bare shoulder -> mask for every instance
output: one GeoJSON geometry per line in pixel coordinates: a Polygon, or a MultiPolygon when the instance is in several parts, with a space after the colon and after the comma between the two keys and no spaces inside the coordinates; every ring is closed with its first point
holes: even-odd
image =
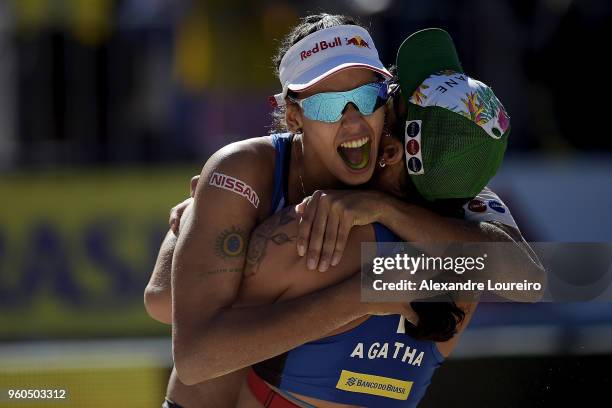
{"type": "Polygon", "coordinates": [[[307,269],[304,257],[298,255],[295,242],[297,234],[297,227],[300,215],[296,214],[294,206],[290,206],[273,215],[253,230],[249,246],[243,280],[238,301],[239,305],[268,303],[291,299],[308,294],[343,281],[360,270],[360,243],[374,240],[373,228],[369,225],[351,228],[344,257],[338,265],[332,267],[325,273],[314,272],[307,269]]]}
{"type": "Polygon", "coordinates": [[[245,249],[251,232],[261,217],[269,212],[274,166],[273,146],[264,137],[231,144],[214,153],[204,166],[196,190],[192,207],[185,211],[181,223],[181,232],[177,240],[172,263],[172,289],[174,294],[180,293],[174,306],[174,323],[186,321],[189,325],[196,321],[203,310],[231,304],[239,286],[245,259],[245,249]]]}
{"type": "Polygon", "coordinates": [[[196,199],[206,190],[213,187],[218,188],[241,195],[246,199],[257,209],[260,216],[266,215],[270,204],[273,185],[274,168],[276,157],[275,149],[269,136],[263,136],[232,143],[220,149],[211,156],[203,167],[196,192],[196,199]]]}
{"type": "Polygon", "coordinates": [[[213,154],[204,165],[204,169],[211,167],[223,169],[234,169],[238,171],[242,169],[247,170],[273,168],[275,159],[275,150],[270,136],[262,136],[262,137],[252,138],[232,143],[225,146],[213,154]]]}

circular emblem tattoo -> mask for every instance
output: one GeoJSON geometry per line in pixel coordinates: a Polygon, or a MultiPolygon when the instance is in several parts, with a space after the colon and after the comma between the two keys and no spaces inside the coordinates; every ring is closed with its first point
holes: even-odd
{"type": "Polygon", "coordinates": [[[244,233],[239,229],[233,226],[232,229],[223,231],[218,237],[216,241],[216,252],[219,257],[226,258],[241,256],[245,250],[245,244],[244,233]]]}

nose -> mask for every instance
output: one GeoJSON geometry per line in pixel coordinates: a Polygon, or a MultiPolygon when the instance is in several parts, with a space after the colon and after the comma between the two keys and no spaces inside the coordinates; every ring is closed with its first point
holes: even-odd
{"type": "Polygon", "coordinates": [[[347,128],[357,128],[363,125],[363,116],[353,103],[348,103],[346,106],[342,116],[341,123],[342,127],[347,128]]]}

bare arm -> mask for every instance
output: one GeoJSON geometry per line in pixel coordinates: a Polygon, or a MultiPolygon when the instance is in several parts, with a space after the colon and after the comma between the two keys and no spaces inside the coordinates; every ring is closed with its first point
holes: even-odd
{"type": "MultiPolygon", "coordinates": [[[[487,271],[493,271],[500,277],[510,277],[544,283],[545,273],[538,259],[516,228],[496,222],[477,222],[444,217],[417,205],[408,203],[378,191],[348,191],[316,191],[311,198],[299,205],[302,215],[297,240],[298,252],[303,254],[307,243],[307,263],[312,270],[318,263],[320,272],[327,270],[329,265],[336,265],[342,257],[350,230],[355,226],[379,222],[386,226],[402,239],[417,244],[463,242],[506,242],[512,244],[495,248],[499,253],[489,257],[487,271]]],[[[538,301],[537,293],[525,292],[518,297],[516,293],[498,293],[517,301],[538,301]]]]}
{"type": "MultiPolygon", "coordinates": [[[[289,207],[271,217],[253,231],[250,243],[245,278],[241,287],[238,302],[244,304],[252,304],[285,301],[327,287],[360,272],[361,242],[375,242],[375,234],[371,225],[361,226],[351,229],[347,242],[346,253],[338,265],[333,267],[326,273],[314,273],[307,269],[305,259],[297,255],[294,248],[297,226],[297,218],[294,208],[289,207]]],[[[448,356],[458,342],[461,334],[468,325],[476,308],[476,303],[461,302],[457,304],[465,311],[465,317],[457,326],[457,333],[449,341],[436,343],[443,356],[448,356]]],[[[408,304],[389,304],[377,303],[378,313],[402,314],[416,324],[418,317],[408,304]]]]}
{"type": "Polygon", "coordinates": [[[172,324],[171,295],[171,271],[173,254],[176,242],[176,236],[169,230],[161,245],[153,271],[149,282],[145,290],[144,299],[145,307],[149,315],[154,319],[162,323],[172,324]]]}
{"type": "Polygon", "coordinates": [[[228,373],[279,354],[306,342],[323,336],[335,329],[368,313],[368,306],[358,303],[359,277],[301,298],[281,303],[245,308],[230,308],[236,299],[242,279],[245,257],[246,240],[260,215],[250,202],[236,194],[207,184],[214,171],[228,174],[252,186],[259,193],[268,185],[258,178],[265,172],[259,161],[262,155],[224,150],[211,158],[204,168],[195,196],[193,211],[185,214],[181,222],[182,230],[177,242],[172,265],[173,331],[173,354],[178,375],[183,383],[190,385],[228,373]],[[304,321],[313,323],[305,326],[304,321]]]}
{"type": "Polygon", "coordinates": [[[185,209],[192,203],[199,177],[199,175],[191,178],[190,183],[190,198],[189,198],[174,206],[170,211],[170,220],[169,218],[170,229],[167,233],[161,245],[149,283],[145,289],[144,300],[145,308],[150,317],[162,323],[171,324],[172,322],[171,276],[172,260],[178,234],[180,223],[180,219],[185,209]]]}
{"type": "Polygon", "coordinates": [[[438,242],[489,242],[510,241],[508,232],[515,230],[511,233],[521,235],[514,228],[498,224],[478,223],[457,219],[444,217],[420,206],[399,200],[386,194],[381,193],[379,202],[381,207],[377,221],[385,225],[401,238],[407,241],[427,243],[438,242]]]}
{"type": "MultiPolygon", "coordinates": [[[[404,240],[421,243],[450,242],[498,242],[507,243],[513,245],[493,246],[487,247],[489,257],[486,272],[488,277],[501,280],[514,280],[519,281],[525,279],[531,282],[537,282],[544,284],[546,280],[545,271],[539,259],[525,240],[518,229],[498,222],[477,222],[443,217],[424,208],[398,200],[387,195],[381,202],[382,209],[379,221],[390,229],[404,240]]],[[[516,292],[500,292],[496,293],[510,300],[531,302],[540,300],[540,295],[533,291],[516,292]]]]}
{"type": "MultiPolygon", "coordinates": [[[[359,303],[359,256],[348,256],[328,274],[318,275],[307,270],[304,259],[296,256],[293,245],[297,221],[292,207],[288,208],[267,220],[253,231],[247,256],[246,275],[234,304],[253,305],[283,300],[282,304],[255,306],[235,309],[223,308],[212,318],[202,339],[203,348],[210,347],[206,352],[222,354],[223,359],[202,358],[203,371],[197,375],[203,375],[202,380],[226,373],[276,355],[305,342],[324,337],[339,328],[369,313],[403,313],[408,317],[414,312],[399,304],[384,304],[368,305],[359,303]],[[288,300],[317,290],[321,291],[298,299],[288,300]],[[304,320],[311,322],[312,326],[303,325],[304,320]],[[351,279],[337,284],[352,275],[351,279]]],[[[360,242],[373,241],[374,237],[371,225],[353,229],[347,247],[349,253],[359,254],[360,242]]],[[[193,216],[187,210],[186,220],[193,216]]],[[[201,381],[199,376],[194,382],[201,381]]]]}
{"type": "Polygon", "coordinates": [[[269,218],[254,230],[250,240],[244,278],[237,301],[239,305],[250,305],[289,300],[336,284],[360,272],[360,264],[361,242],[371,242],[376,239],[371,225],[354,228],[351,232],[347,245],[347,252],[352,255],[343,258],[339,265],[332,268],[328,274],[317,274],[307,269],[305,259],[297,255],[295,251],[295,241],[298,222],[298,218],[293,207],[287,207],[269,218]]]}

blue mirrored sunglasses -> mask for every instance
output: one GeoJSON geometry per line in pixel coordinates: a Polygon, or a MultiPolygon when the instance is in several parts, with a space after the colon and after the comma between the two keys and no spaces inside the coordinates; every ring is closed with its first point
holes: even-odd
{"type": "Polygon", "coordinates": [[[387,82],[376,82],[363,85],[352,90],[341,92],[328,92],[316,94],[300,100],[289,97],[289,99],[300,106],[308,119],[313,120],[331,123],[336,122],[341,118],[347,104],[352,102],[363,115],[370,115],[387,102],[390,96],[389,91],[389,87],[387,82]]]}

